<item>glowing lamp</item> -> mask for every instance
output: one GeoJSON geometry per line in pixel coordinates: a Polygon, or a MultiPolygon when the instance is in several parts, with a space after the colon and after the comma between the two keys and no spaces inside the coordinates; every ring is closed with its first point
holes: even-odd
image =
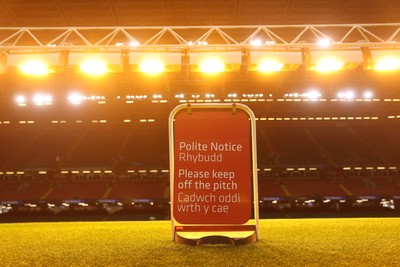
{"type": "Polygon", "coordinates": [[[332,72],[340,70],[343,67],[344,63],[336,59],[332,58],[323,58],[325,59],[321,59],[316,65],[316,71],[321,72],[332,72]]]}
{"type": "Polygon", "coordinates": [[[262,45],[262,41],[260,39],[256,39],[254,40],[253,40],[249,43],[253,46],[254,46],[258,47],[262,45]]]}
{"type": "Polygon", "coordinates": [[[208,59],[204,61],[199,65],[200,69],[201,72],[208,73],[210,74],[222,72],[224,69],[224,65],[220,60],[216,59],[208,59]]]}
{"type": "Polygon", "coordinates": [[[371,91],[367,91],[366,93],[365,91],[363,95],[365,99],[371,99],[373,97],[373,93],[371,91]]]}
{"type": "Polygon", "coordinates": [[[139,65],[140,70],[145,73],[150,74],[157,74],[163,72],[164,72],[165,67],[163,63],[159,60],[155,59],[147,59],[149,60],[145,60],[140,64],[139,65]]]}
{"type": "Polygon", "coordinates": [[[46,105],[51,105],[53,100],[52,96],[45,94],[37,94],[33,96],[33,102],[36,103],[34,104],[39,106],[46,105]]]}
{"type": "Polygon", "coordinates": [[[351,100],[355,98],[355,94],[354,92],[349,90],[350,91],[341,92],[340,91],[337,95],[339,99],[344,99],[351,100]]]}
{"type": "Polygon", "coordinates": [[[331,41],[327,38],[322,38],[317,41],[317,45],[322,48],[327,48],[331,45],[331,41]]]}
{"type": "Polygon", "coordinates": [[[77,93],[73,93],[68,96],[69,103],[70,102],[72,104],[76,105],[81,104],[82,101],[86,99],[85,97],[77,93]]]}
{"type": "Polygon", "coordinates": [[[312,100],[317,100],[321,97],[321,93],[315,90],[311,90],[313,91],[310,91],[304,94],[304,98],[305,97],[312,100]]]}
{"type": "Polygon", "coordinates": [[[261,62],[258,66],[258,71],[263,72],[275,72],[279,71],[283,68],[284,64],[272,59],[268,59],[261,62]]]}
{"type": "Polygon", "coordinates": [[[95,59],[90,59],[92,60],[87,60],[80,64],[80,67],[81,71],[87,74],[96,76],[105,74],[107,71],[107,67],[105,63],[103,61],[95,59]]]}
{"type": "Polygon", "coordinates": [[[43,75],[47,75],[48,73],[49,72],[46,64],[38,60],[34,60],[26,62],[22,65],[19,65],[18,68],[24,73],[30,75],[36,75],[40,76],[43,75]]]}
{"type": "Polygon", "coordinates": [[[18,105],[21,106],[25,106],[26,104],[26,100],[25,96],[21,95],[17,95],[19,96],[16,96],[15,100],[18,105]]]}
{"type": "Polygon", "coordinates": [[[134,47],[136,47],[140,45],[139,42],[135,41],[131,41],[130,43],[129,41],[129,46],[134,47]]]}
{"type": "Polygon", "coordinates": [[[400,61],[398,58],[392,57],[386,57],[384,58],[383,58],[378,61],[377,62],[374,67],[374,70],[381,71],[391,71],[398,70],[400,67],[400,61]]]}

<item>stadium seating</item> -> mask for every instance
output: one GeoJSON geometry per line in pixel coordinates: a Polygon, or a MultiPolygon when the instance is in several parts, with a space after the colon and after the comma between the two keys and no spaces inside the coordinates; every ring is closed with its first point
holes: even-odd
{"type": "MultiPolygon", "coordinates": [[[[114,205],[113,210],[118,210],[118,206],[143,201],[154,204],[163,212],[168,208],[169,192],[168,115],[173,105],[155,104],[148,101],[133,104],[117,103],[106,105],[89,105],[78,112],[67,107],[54,108],[52,113],[24,110],[2,116],[0,127],[0,140],[4,141],[0,148],[0,202],[4,204],[11,203],[61,203],[71,201],[101,205],[114,205]]],[[[379,206],[380,199],[389,198],[396,202],[400,195],[399,163],[398,152],[400,148],[400,121],[381,108],[385,103],[369,107],[364,106],[359,109],[332,103],[312,103],[319,106],[310,107],[308,103],[290,103],[274,101],[270,106],[271,110],[265,110],[266,103],[248,103],[257,116],[257,143],[259,187],[259,199],[267,201],[276,200],[290,203],[294,200],[320,199],[318,201],[330,200],[337,201],[330,207],[337,208],[337,203],[350,199],[354,202],[363,197],[373,197],[379,206]],[[377,115],[373,120],[369,113],[372,110],[377,115]]]]}

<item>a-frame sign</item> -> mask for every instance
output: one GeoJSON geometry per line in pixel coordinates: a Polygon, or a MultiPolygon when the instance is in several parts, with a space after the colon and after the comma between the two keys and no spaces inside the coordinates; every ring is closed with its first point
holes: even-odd
{"type": "Polygon", "coordinates": [[[178,105],[171,113],[169,119],[170,175],[171,203],[172,238],[177,242],[190,244],[215,243],[222,243],[243,244],[253,242],[259,239],[258,195],[255,120],[254,114],[247,106],[240,104],[193,104],[178,105]]]}

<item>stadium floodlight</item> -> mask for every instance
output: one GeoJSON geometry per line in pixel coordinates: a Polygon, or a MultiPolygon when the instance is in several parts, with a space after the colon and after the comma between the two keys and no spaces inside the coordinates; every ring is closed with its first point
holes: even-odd
{"type": "Polygon", "coordinates": [[[259,47],[262,45],[262,41],[259,39],[255,39],[251,41],[250,42],[250,43],[252,46],[259,47]]]}
{"type": "Polygon", "coordinates": [[[225,66],[224,65],[219,59],[211,58],[212,59],[207,59],[205,60],[199,65],[200,69],[201,72],[211,74],[219,73],[223,71],[225,66]]]}
{"type": "Polygon", "coordinates": [[[344,99],[351,100],[355,98],[355,94],[354,92],[349,90],[350,91],[343,92],[339,92],[337,95],[339,99],[344,99]]]}
{"type": "Polygon", "coordinates": [[[365,99],[371,99],[373,97],[373,93],[370,91],[366,91],[366,93],[365,91],[363,95],[365,99]]]}
{"type": "Polygon", "coordinates": [[[107,73],[108,70],[106,65],[102,60],[96,59],[88,59],[80,64],[80,68],[83,73],[95,76],[99,76],[104,74],[107,73]]]}
{"type": "Polygon", "coordinates": [[[21,106],[26,106],[26,97],[22,95],[17,95],[19,96],[16,96],[15,100],[18,105],[21,106]]]}
{"type": "Polygon", "coordinates": [[[203,46],[207,46],[208,44],[208,42],[206,41],[200,41],[196,44],[203,46]]]}
{"type": "Polygon", "coordinates": [[[18,65],[18,67],[24,74],[40,76],[47,75],[49,72],[47,65],[43,62],[39,60],[30,60],[21,65],[18,65]]]}
{"type": "Polygon", "coordinates": [[[321,97],[321,93],[315,90],[311,90],[311,91],[304,93],[303,96],[311,100],[317,100],[321,97]]]}
{"type": "Polygon", "coordinates": [[[157,59],[148,59],[146,60],[145,60],[140,64],[139,65],[140,70],[145,73],[150,74],[158,74],[162,72],[164,72],[165,68],[164,63],[157,59]]]}
{"type": "Polygon", "coordinates": [[[327,38],[322,38],[317,41],[317,45],[322,48],[327,48],[331,46],[331,41],[327,38]]]}
{"type": "Polygon", "coordinates": [[[210,93],[206,93],[205,96],[207,98],[213,98],[216,96],[214,94],[210,93]]]}
{"type": "Polygon", "coordinates": [[[33,102],[38,106],[47,105],[51,105],[53,100],[52,96],[51,96],[47,94],[35,94],[33,97],[33,102]]]}
{"type": "Polygon", "coordinates": [[[394,71],[400,69],[400,59],[395,57],[386,57],[379,59],[376,63],[373,70],[382,71],[394,71]]]}
{"type": "Polygon", "coordinates": [[[284,64],[277,61],[278,60],[270,59],[265,59],[267,60],[263,60],[259,65],[258,63],[258,71],[268,73],[280,71],[283,68],[284,64]]]}
{"type": "Polygon", "coordinates": [[[69,103],[70,102],[72,104],[76,105],[81,104],[82,101],[86,99],[86,97],[78,93],[73,93],[68,96],[69,103]]]}
{"type": "Polygon", "coordinates": [[[338,60],[338,59],[327,57],[329,58],[324,58],[317,62],[315,69],[316,71],[324,73],[328,72],[332,72],[340,70],[343,67],[344,63],[344,62],[338,60]]]}
{"type": "Polygon", "coordinates": [[[129,41],[129,46],[133,47],[137,47],[141,44],[137,41],[131,41],[130,43],[129,41]]]}

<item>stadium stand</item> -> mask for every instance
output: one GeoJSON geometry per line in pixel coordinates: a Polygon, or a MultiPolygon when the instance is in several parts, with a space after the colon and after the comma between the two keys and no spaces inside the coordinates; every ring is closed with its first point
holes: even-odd
{"type": "Polygon", "coordinates": [[[59,214],[77,211],[95,213],[95,219],[113,219],[109,215],[150,212],[152,218],[156,212],[168,218],[169,200],[168,115],[175,106],[184,103],[240,103],[248,105],[255,113],[257,120],[257,151],[260,205],[263,211],[319,208],[334,211],[363,207],[400,211],[400,160],[399,63],[389,67],[399,57],[400,31],[396,1],[369,1],[361,6],[349,1],[285,1],[221,1],[132,1],[66,1],[2,1],[0,34],[0,219],[13,213],[30,211],[59,214]],[[223,71],[211,76],[201,71],[202,60],[214,55],[223,57],[223,71]],[[98,76],[88,73],[79,65],[88,55],[101,58],[89,70],[105,64],[107,71],[98,76]],[[140,67],[148,56],[162,59],[164,72],[149,74],[140,67]],[[35,65],[32,73],[24,73],[25,59],[32,57],[45,60],[45,75],[33,76],[41,65],[35,65]],[[339,69],[324,72],[318,69],[319,61],[326,56],[343,61],[339,69]],[[261,68],[265,59],[276,59],[281,68],[272,72],[261,68]],[[394,56],[382,66],[381,61],[387,56],[394,56]],[[319,92],[311,98],[308,90],[319,92]]]}
{"type": "MultiPolygon", "coordinates": [[[[175,104],[158,104],[142,101],[127,108],[125,103],[110,103],[109,109],[88,103],[84,113],[78,113],[69,107],[60,107],[52,116],[41,113],[7,113],[12,115],[1,118],[0,140],[6,140],[1,147],[0,199],[3,214],[19,213],[28,210],[53,214],[72,214],[86,211],[98,218],[126,218],[133,214],[144,214],[148,217],[165,218],[169,211],[168,132],[166,123],[169,112],[175,104]],[[26,119],[21,123],[21,116],[28,116],[32,123],[26,119]],[[148,114],[144,112],[149,108],[153,110],[148,114]],[[62,114],[64,118],[60,120],[58,114],[62,114]],[[119,113],[123,108],[124,116],[119,113]]],[[[270,211],[319,210],[342,211],[366,206],[377,209],[397,210],[400,197],[399,161],[397,156],[400,146],[397,137],[400,133],[400,123],[387,107],[393,103],[365,103],[351,102],[353,109],[343,109],[343,103],[328,101],[320,103],[281,101],[273,98],[271,106],[277,108],[270,112],[263,109],[270,103],[247,103],[255,112],[257,119],[257,142],[260,209],[266,217],[270,211]],[[318,110],[308,108],[310,104],[318,104],[318,110]]]]}

